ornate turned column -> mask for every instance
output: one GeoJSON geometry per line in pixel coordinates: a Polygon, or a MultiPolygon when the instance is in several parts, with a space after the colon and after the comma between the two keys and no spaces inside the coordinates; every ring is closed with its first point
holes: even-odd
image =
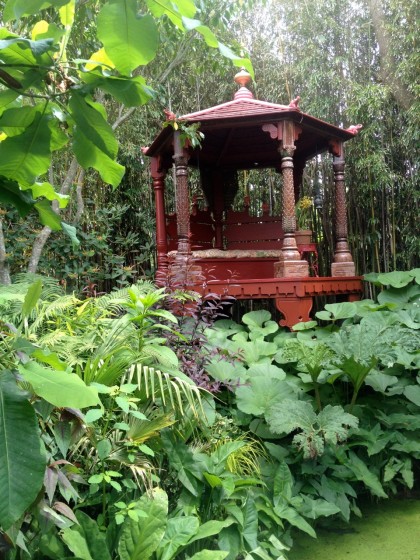
{"type": "Polygon", "coordinates": [[[332,276],[355,276],[355,267],[352,256],[349,249],[347,237],[347,214],[344,172],[345,162],[342,150],[340,156],[334,156],[333,163],[335,190],[335,201],[336,221],[335,225],[336,243],[334,257],[332,265],[332,276]]]}
{"type": "Polygon", "coordinates": [[[194,285],[199,284],[202,278],[202,270],[200,266],[194,263],[191,254],[190,231],[190,207],[188,183],[188,153],[181,144],[179,130],[174,131],[174,153],[173,158],[175,165],[176,187],[177,239],[178,237],[178,247],[175,260],[170,266],[170,276],[177,287],[183,289],[194,289],[194,285]]]}
{"type": "Polygon", "coordinates": [[[307,261],[301,259],[297,246],[295,236],[296,225],[295,206],[293,154],[296,148],[294,144],[295,136],[294,123],[285,121],[283,125],[282,143],[280,148],[281,160],[281,168],[283,179],[282,223],[284,235],[282,249],[282,256],[277,263],[274,264],[275,270],[275,277],[304,277],[309,276],[309,266],[307,261]]]}
{"type": "Polygon", "coordinates": [[[160,170],[160,159],[157,157],[151,157],[151,173],[154,191],[156,215],[156,235],[157,257],[157,272],[165,275],[168,269],[167,246],[166,224],[164,194],[166,170],[160,170]]]}
{"type": "Polygon", "coordinates": [[[190,240],[190,207],[188,185],[188,157],[186,152],[181,145],[179,131],[174,131],[174,152],[173,159],[175,163],[176,187],[176,209],[177,217],[178,257],[185,258],[191,253],[190,240]]]}

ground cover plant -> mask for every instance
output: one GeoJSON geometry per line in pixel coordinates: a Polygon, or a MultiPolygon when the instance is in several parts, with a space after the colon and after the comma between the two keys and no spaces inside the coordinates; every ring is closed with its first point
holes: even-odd
{"type": "MultiPolygon", "coordinates": [[[[314,537],[318,528],[334,516],[348,522],[351,514],[360,515],[359,500],[368,494],[378,499],[414,489],[419,472],[419,293],[419,275],[417,270],[366,276],[382,288],[376,300],[328,305],[317,314],[317,321],[297,325],[293,333],[280,328],[264,310],[245,314],[241,325],[225,318],[209,326],[209,310],[199,302],[191,318],[179,320],[164,307],[174,298],[146,281],[96,298],[67,295],[54,280],[24,275],[13,285],[1,287],[0,444],[2,451],[0,499],[1,553],[8,560],[24,558],[141,559],[284,559],[300,530],[314,537]],[[199,380],[192,355],[202,371],[199,380]],[[198,387],[188,374],[206,387],[198,387]]],[[[187,294],[178,294],[181,304],[190,298],[187,294]]]]}

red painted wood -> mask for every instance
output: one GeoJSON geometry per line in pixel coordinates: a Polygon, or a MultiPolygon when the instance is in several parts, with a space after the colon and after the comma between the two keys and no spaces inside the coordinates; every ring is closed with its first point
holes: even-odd
{"type": "Polygon", "coordinates": [[[271,240],[264,240],[260,241],[256,240],[252,241],[234,242],[228,241],[226,247],[228,249],[235,250],[239,249],[240,250],[281,250],[282,243],[282,239],[271,240]]]}
{"type": "MultiPolygon", "coordinates": [[[[212,248],[214,244],[214,236],[215,236],[213,219],[210,212],[208,211],[197,211],[195,215],[190,215],[190,240],[192,250],[199,249],[205,249],[212,248]]],[[[177,214],[166,215],[166,227],[168,251],[177,250],[177,214]]]]}
{"type": "Polygon", "coordinates": [[[295,99],[289,106],[255,100],[250,90],[245,87],[249,80],[239,73],[235,79],[240,86],[233,101],[177,118],[188,123],[198,123],[205,138],[199,148],[187,147],[182,154],[173,139],[179,135],[170,127],[164,127],[147,152],[160,175],[170,169],[174,159],[177,165],[178,193],[182,191],[183,204],[178,208],[180,224],[173,215],[162,220],[163,184],[160,176],[154,176],[158,219],[158,257],[159,271],[163,273],[169,256],[161,253],[166,242],[168,251],[180,248],[184,260],[178,258],[173,269],[179,272],[180,263],[190,271],[185,276],[189,287],[203,293],[229,294],[239,299],[272,298],[283,315],[282,324],[291,326],[298,321],[308,320],[313,298],[318,295],[343,294],[353,301],[362,295],[362,283],[360,278],[346,275],[354,273],[348,265],[345,224],[342,218],[345,192],[341,169],[335,164],[335,181],[337,195],[337,238],[334,278],[317,278],[317,249],[315,243],[295,244],[295,199],[306,162],[312,156],[331,149],[336,157],[343,155],[337,152],[337,146],[353,137],[353,132],[335,126],[301,112],[295,99]],[[262,216],[249,216],[247,208],[244,212],[232,212],[227,185],[236,170],[270,168],[283,174],[282,216],[269,216],[266,210],[262,216]],[[188,166],[199,168],[202,177],[212,177],[210,184],[202,188],[211,210],[199,210],[195,202],[192,207],[192,214],[188,222],[189,209],[186,164],[188,158],[188,166]],[[282,263],[276,265],[276,273],[284,274],[284,278],[274,278],[274,267],[280,257],[238,256],[233,252],[226,258],[201,258],[193,260],[189,252],[190,248],[261,251],[283,248],[282,263]],[[315,277],[288,278],[288,274],[307,274],[305,267],[306,261],[310,263],[315,277]],[[167,226],[162,236],[162,224],[167,226]]]}
{"type": "MultiPolygon", "coordinates": [[[[306,321],[310,319],[309,313],[312,306],[313,298],[320,295],[346,295],[351,302],[360,299],[363,292],[363,283],[361,277],[345,277],[291,278],[254,278],[208,279],[206,283],[201,280],[190,287],[203,295],[216,294],[221,296],[228,295],[240,299],[275,299],[277,307],[284,316],[279,324],[290,328],[295,324],[301,321],[306,321]]],[[[258,261],[253,272],[260,270],[258,261]]]]}
{"type": "Polygon", "coordinates": [[[266,258],[237,258],[231,259],[219,258],[195,259],[196,264],[202,267],[203,274],[208,279],[213,279],[235,281],[238,279],[244,280],[257,276],[260,278],[273,278],[274,274],[274,263],[279,259],[275,257],[266,258]]]}
{"type": "Polygon", "coordinates": [[[251,241],[276,240],[280,241],[283,237],[283,233],[281,223],[266,223],[263,222],[259,223],[248,223],[232,224],[226,225],[224,232],[227,244],[236,241],[251,241]]]}

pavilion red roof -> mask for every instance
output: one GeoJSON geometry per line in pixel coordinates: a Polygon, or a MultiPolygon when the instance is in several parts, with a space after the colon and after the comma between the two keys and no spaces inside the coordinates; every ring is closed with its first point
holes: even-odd
{"type": "MultiPolygon", "coordinates": [[[[303,130],[297,145],[296,158],[305,160],[319,152],[327,150],[331,139],[343,142],[352,138],[357,131],[343,129],[302,112],[298,106],[299,97],[285,105],[254,99],[252,92],[246,86],[252,77],[244,70],[235,76],[235,81],[241,86],[234,96],[233,100],[202,110],[190,113],[177,117],[170,112],[168,118],[191,123],[200,123],[200,129],[205,135],[200,151],[200,156],[192,154],[190,164],[194,165],[199,158],[204,162],[222,162],[236,166],[254,166],[257,159],[261,166],[269,166],[278,160],[277,146],[262,129],[262,125],[279,122],[288,119],[294,121],[303,130]],[[255,152],[251,154],[251,143],[255,152]],[[256,152],[260,156],[255,158],[256,152]]],[[[165,127],[158,135],[145,153],[149,156],[161,155],[169,166],[173,152],[172,141],[173,127],[165,127]]]]}

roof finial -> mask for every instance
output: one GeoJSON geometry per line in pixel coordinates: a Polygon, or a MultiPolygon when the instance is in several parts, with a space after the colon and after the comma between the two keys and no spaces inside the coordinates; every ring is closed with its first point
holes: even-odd
{"type": "Polygon", "coordinates": [[[253,95],[251,91],[247,89],[247,85],[251,82],[252,78],[250,74],[246,70],[243,66],[240,71],[235,75],[234,79],[237,84],[241,86],[239,90],[234,94],[234,99],[247,99],[245,98],[253,99],[253,95]]]}

